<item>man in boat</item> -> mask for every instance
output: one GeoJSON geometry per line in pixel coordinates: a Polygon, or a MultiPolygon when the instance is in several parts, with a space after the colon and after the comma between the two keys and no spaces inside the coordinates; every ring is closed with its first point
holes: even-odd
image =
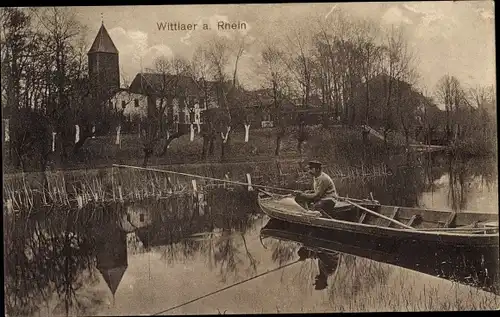
{"type": "Polygon", "coordinates": [[[334,182],[329,175],[322,171],[322,164],[317,161],[308,161],[308,171],[313,177],[313,190],[299,193],[298,193],[295,198],[298,204],[313,204],[313,209],[326,211],[333,210],[336,204],[336,199],[338,196],[334,182]]]}

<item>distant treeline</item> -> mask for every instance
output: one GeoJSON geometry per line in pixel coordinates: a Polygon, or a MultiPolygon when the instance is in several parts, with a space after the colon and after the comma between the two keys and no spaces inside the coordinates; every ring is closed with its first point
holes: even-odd
{"type": "MultiPolygon", "coordinates": [[[[149,101],[146,118],[141,125],[144,166],[150,157],[166,155],[170,142],[191,131],[187,128],[172,133],[171,121],[165,120],[165,113],[172,105],[172,100],[192,94],[182,83],[187,77],[194,85],[198,99],[213,99],[218,108],[205,112],[202,132],[204,155],[213,154],[213,142],[220,142],[221,159],[227,156],[231,133],[245,125],[271,120],[276,128],[276,154],[279,154],[281,141],[291,124],[297,127],[295,132],[300,143],[305,140],[304,127],[313,115],[327,125],[335,123],[353,126],[367,124],[379,131],[386,137],[391,133],[403,134],[407,144],[416,141],[450,145],[457,152],[464,151],[472,155],[488,153],[496,146],[495,104],[496,96],[493,87],[464,87],[454,76],[444,75],[431,95],[419,88],[419,79],[415,53],[406,42],[403,30],[396,27],[384,28],[372,21],[354,19],[337,10],[324,19],[310,22],[306,28],[292,28],[265,41],[251,71],[261,78],[262,89],[249,91],[242,80],[240,62],[255,44],[248,36],[215,37],[196,47],[191,58],[158,58],[147,72],[168,75],[169,81],[153,92],[143,91],[149,101]]],[[[95,135],[117,133],[117,140],[126,119],[120,106],[113,105],[113,92],[98,93],[88,74],[87,47],[91,44],[84,41],[85,29],[77,20],[71,8],[3,8],[1,17],[2,29],[2,116],[9,119],[9,156],[18,169],[35,161],[40,170],[45,170],[51,153],[57,153],[62,166],[73,156],[77,156],[88,139],[95,135]]]]}

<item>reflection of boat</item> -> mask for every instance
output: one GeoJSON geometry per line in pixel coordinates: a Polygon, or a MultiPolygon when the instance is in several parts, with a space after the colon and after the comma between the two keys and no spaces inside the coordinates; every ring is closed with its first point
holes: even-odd
{"type": "Polygon", "coordinates": [[[271,219],[261,230],[261,236],[301,243],[305,248],[331,254],[337,252],[345,253],[370,259],[376,261],[390,264],[446,279],[456,281],[462,284],[471,285],[496,294],[500,294],[499,265],[498,249],[486,248],[464,247],[460,249],[437,248],[429,248],[425,245],[418,246],[414,245],[401,245],[397,244],[387,245],[379,244],[377,240],[368,241],[362,244],[348,232],[339,232],[333,235],[331,230],[320,228],[315,228],[305,225],[286,222],[275,219],[271,219]]]}
{"type": "Polygon", "coordinates": [[[324,215],[318,211],[309,211],[298,204],[292,196],[260,193],[258,199],[260,207],[269,217],[292,223],[304,224],[312,227],[329,229],[332,231],[350,233],[358,241],[375,241],[379,244],[396,248],[410,248],[416,244],[439,245],[447,247],[471,246],[479,248],[498,248],[498,214],[473,212],[455,212],[393,206],[388,206],[365,202],[360,205],[382,216],[375,215],[343,202],[338,202],[333,211],[328,211],[328,215],[324,215]],[[407,228],[398,227],[390,219],[411,227],[407,228]]]}

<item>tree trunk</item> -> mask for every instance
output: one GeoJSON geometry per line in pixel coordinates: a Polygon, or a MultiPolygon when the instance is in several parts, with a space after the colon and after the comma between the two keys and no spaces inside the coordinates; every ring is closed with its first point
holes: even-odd
{"type": "Polygon", "coordinates": [[[147,167],[148,161],[149,159],[152,155],[153,154],[153,150],[152,145],[145,145],[143,149],[144,154],[143,167],[147,167]]]}
{"type": "Polygon", "coordinates": [[[177,132],[172,135],[170,135],[167,139],[163,148],[160,154],[158,155],[161,157],[163,157],[166,153],[170,144],[174,139],[178,138],[184,134],[181,132],[177,132]]]}
{"type": "Polygon", "coordinates": [[[210,141],[210,136],[206,134],[204,134],[203,137],[203,143],[201,157],[204,161],[207,157],[207,154],[208,148],[210,141]]]}
{"type": "Polygon", "coordinates": [[[281,136],[279,135],[277,135],[276,139],[275,156],[279,156],[281,147],[281,136]]]}
{"type": "Polygon", "coordinates": [[[211,157],[214,153],[214,145],[215,141],[214,143],[216,137],[214,136],[216,135],[211,134],[209,138],[209,146],[208,153],[211,157]]]}
{"type": "Polygon", "coordinates": [[[275,156],[279,156],[281,148],[281,141],[283,137],[285,134],[285,130],[283,126],[283,123],[280,123],[279,129],[276,136],[276,143],[275,152],[275,156]]]}
{"type": "Polygon", "coordinates": [[[91,137],[92,135],[92,134],[89,130],[85,128],[85,131],[82,126],[79,141],[75,143],[75,144],[73,147],[73,154],[75,154],[76,155],[83,146],[87,139],[91,137]]]}
{"type": "Polygon", "coordinates": [[[220,161],[223,162],[225,161],[225,145],[222,139],[221,146],[221,156],[220,161]]]}

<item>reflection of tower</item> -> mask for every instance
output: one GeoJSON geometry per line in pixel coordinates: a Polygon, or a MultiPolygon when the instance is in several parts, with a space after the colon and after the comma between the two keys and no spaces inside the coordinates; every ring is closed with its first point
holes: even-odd
{"type": "Polygon", "coordinates": [[[97,251],[97,266],[113,295],[113,299],[123,276],[128,266],[126,233],[115,226],[112,228],[108,228],[107,233],[102,236],[100,245],[97,251]]]}
{"type": "Polygon", "coordinates": [[[119,62],[119,53],[103,24],[102,24],[94,41],[88,53],[88,65],[90,82],[94,84],[93,90],[101,100],[108,98],[120,87],[119,62]]]}
{"type": "Polygon", "coordinates": [[[120,228],[126,232],[132,232],[140,228],[145,227],[151,225],[152,221],[152,214],[151,209],[146,205],[144,205],[137,203],[126,206],[126,211],[122,215],[119,221],[120,225],[120,228]]]}

